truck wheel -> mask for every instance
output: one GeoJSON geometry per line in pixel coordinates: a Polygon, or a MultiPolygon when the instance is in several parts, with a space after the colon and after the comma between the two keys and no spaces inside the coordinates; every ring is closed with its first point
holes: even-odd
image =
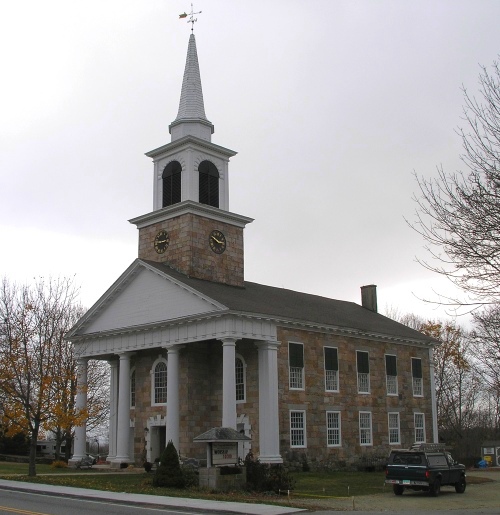
{"type": "Polygon", "coordinates": [[[400,485],[393,485],[393,490],[395,495],[402,495],[404,491],[404,486],[400,485]]]}
{"type": "Polygon", "coordinates": [[[456,493],[464,493],[466,488],[466,481],[465,477],[461,477],[459,481],[454,485],[456,493]]]}
{"type": "Polygon", "coordinates": [[[435,497],[439,496],[440,493],[441,483],[440,479],[436,479],[433,484],[430,488],[430,494],[435,497]]]}

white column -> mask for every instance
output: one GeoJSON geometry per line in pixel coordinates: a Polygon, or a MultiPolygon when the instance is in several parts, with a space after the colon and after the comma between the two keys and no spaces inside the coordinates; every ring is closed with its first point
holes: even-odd
{"type": "MultiPolygon", "coordinates": [[[[87,370],[88,358],[81,358],[77,360],[77,391],[75,403],[76,412],[79,414],[86,411],[87,407],[87,370]]],[[[75,427],[74,453],[69,463],[73,463],[86,456],[86,414],[84,419],[81,424],[75,427]]]]}
{"type": "Polygon", "coordinates": [[[130,434],[130,353],[126,352],[119,354],[119,384],[118,405],[116,455],[113,463],[130,462],[129,450],[130,434]]]}
{"type": "Polygon", "coordinates": [[[282,463],[283,461],[279,451],[279,424],[278,385],[278,374],[277,353],[279,342],[256,342],[258,350],[259,403],[259,460],[264,463],[282,463]]]}
{"type": "Polygon", "coordinates": [[[223,394],[222,417],[222,427],[228,427],[236,430],[237,425],[236,408],[236,388],[235,367],[236,345],[236,339],[232,338],[225,338],[221,340],[223,345],[223,394]]]}
{"type": "Polygon", "coordinates": [[[107,461],[113,461],[116,457],[117,420],[118,400],[118,360],[109,360],[108,362],[110,366],[110,395],[109,428],[109,447],[107,461]]]}
{"type": "Polygon", "coordinates": [[[433,352],[432,346],[429,350],[429,366],[430,382],[431,394],[432,416],[433,440],[434,443],[439,443],[438,427],[437,412],[437,400],[436,396],[435,375],[434,363],[433,352]]]}
{"type": "Polygon", "coordinates": [[[167,404],[166,427],[166,442],[172,441],[178,453],[179,453],[180,414],[179,407],[179,352],[182,346],[172,346],[167,348],[168,353],[167,358],[167,404]]]}

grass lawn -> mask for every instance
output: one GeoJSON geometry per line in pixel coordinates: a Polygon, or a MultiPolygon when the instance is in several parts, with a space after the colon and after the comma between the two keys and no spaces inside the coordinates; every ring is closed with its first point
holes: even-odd
{"type": "MultiPolygon", "coordinates": [[[[148,474],[140,471],[133,473],[123,471],[115,472],[99,469],[78,470],[71,468],[61,469],[53,468],[49,465],[37,465],[37,478],[27,478],[28,464],[0,462],[0,475],[5,479],[87,488],[101,490],[161,495],[216,499],[226,499],[229,494],[215,494],[195,488],[183,490],[156,488],[152,486],[152,473],[148,474]],[[18,476],[9,476],[12,474],[21,474],[18,476]]],[[[291,494],[293,498],[310,498],[343,497],[380,493],[384,491],[384,474],[380,472],[365,473],[357,472],[334,472],[330,473],[298,472],[293,474],[295,481],[295,487],[291,494]]],[[[244,493],[230,494],[233,501],[235,495],[250,500],[256,497],[244,493]]]]}

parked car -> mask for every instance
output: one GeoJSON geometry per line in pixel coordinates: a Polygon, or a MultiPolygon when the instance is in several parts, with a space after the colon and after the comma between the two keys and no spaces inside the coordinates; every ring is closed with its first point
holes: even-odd
{"type": "Polygon", "coordinates": [[[437,444],[423,444],[408,450],[393,450],[390,455],[386,471],[386,484],[391,484],[395,495],[402,495],[405,489],[428,491],[432,496],[439,496],[441,486],[449,485],[454,486],[457,493],[464,493],[466,488],[466,479],[465,466],[454,460],[449,452],[437,444]]]}

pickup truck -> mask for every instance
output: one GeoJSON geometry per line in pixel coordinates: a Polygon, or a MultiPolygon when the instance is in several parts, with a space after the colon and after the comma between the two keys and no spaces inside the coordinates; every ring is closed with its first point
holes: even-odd
{"type": "Polygon", "coordinates": [[[449,485],[454,486],[457,493],[464,493],[466,488],[466,479],[465,466],[456,462],[446,450],[433,447],[418,446],[408,450],[392,450],[386,469],[386,484],[391,484],[395,495],[402,495],[405,489],[428,491],[432,496],[439,496],[441,486],[449,485]]]}

